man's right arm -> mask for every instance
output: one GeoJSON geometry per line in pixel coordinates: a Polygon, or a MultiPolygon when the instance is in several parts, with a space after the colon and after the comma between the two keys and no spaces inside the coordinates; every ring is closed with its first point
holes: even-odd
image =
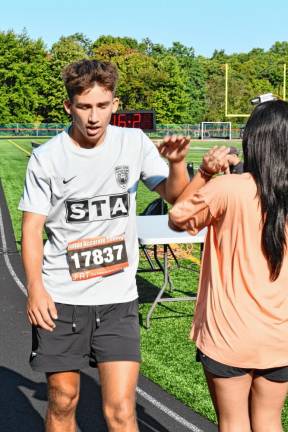
{"type": "Polygon", "coordinates": [[[40,326],[44,329],[51,331],[56,327],[53,319],[57,319],[57,311],[53,300],[44,287],[42,277],[43,253],[43,239],[42,237],[46,216],[29,212],[23,212],[22,229],[22,257],[26,278],[28,296],[27,303],[27,313],[30,323],[36,326],[40,326]]]}

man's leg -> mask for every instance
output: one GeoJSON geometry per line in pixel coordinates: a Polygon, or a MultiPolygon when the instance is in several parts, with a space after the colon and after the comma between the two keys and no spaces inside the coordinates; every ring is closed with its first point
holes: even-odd
{"type": "Polygon", "coordinates": [[[76,432],[77,429],[75,417],[75,413],[79,397],[80,385],[80,376],[79,372],[73,372],[60,372],[47,374],[48,390],[48,406],[46,418],[46,432],[76,432]]]}
{"type": "Polygon", "coordinates": [[[99,374],[101,383],[103,404],[103,410],[106,420],[109,432],[138,432],[135,405],[136,407],[136,389],[139,371],[139,363],[130,361],[111,361],[111,362],[98,363],[99,374]]]}

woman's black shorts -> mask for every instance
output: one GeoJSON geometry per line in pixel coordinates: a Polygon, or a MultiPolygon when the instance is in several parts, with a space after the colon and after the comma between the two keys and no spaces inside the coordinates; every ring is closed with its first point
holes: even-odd
{"type": "Polygon", "coordinates": [[[240,376],[253,372],[254,376],[262,376],[267,379],[271,381],[282,382],[288,382],[288,366],[272,368],[268,369],[262,369],[240,368],[231,366],[220,363],[212,359],[204,354],[197,348],[196,356],[196,360],[202,363],[203,368],[212,374],[216,376],[224,378],[228,378],[240,376]]]}

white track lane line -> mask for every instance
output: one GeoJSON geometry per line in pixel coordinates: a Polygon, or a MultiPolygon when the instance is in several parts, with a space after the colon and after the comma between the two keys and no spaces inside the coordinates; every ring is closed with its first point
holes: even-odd
{"type": "MultiPolygon", "coordinates": [[[[139,387],[137,385],[136,391],[139,395],[145,399],[154,406],[177,422],[185,427],[189,430],[195,432],[204,432],[204,431],[188,421],[170,409],[153,397],[139,387]]],[[[10,261],[9,256],[7,250],[7,244],[1,208],[0,209],[0,234],[3,247],[3,253],[5,262],[8,269],[10,273],[17,285],[23,293],[27,296],[27,292],[24,286],[21,281],[16,274],[10,261]]],[[[139,419],[141,422],[143,420],[139,419]]]]}
{"type": "Polygon", "coordinates": [[[7,243],[6,239],[4,226],[2,212],[0,207],[0,234],[3,247],[3,254],[6,265],[10,273],[17,285],[24,294],[27,295],[26,289],[19,278],[18,277],[14,270],[10,260],[9,257],[7,250],[7,243]]]}
{"type": "Polygon", "coordinates": [[[136,391],[140,396],[144,398],[157,408],[176,421],[185,427],[189,430],[195,432],[204,432],[204,431],[193,424],[189,422],[184,418],[173,411],[171,410],[160,402],[147,393],[137,386],[136,391]]]}

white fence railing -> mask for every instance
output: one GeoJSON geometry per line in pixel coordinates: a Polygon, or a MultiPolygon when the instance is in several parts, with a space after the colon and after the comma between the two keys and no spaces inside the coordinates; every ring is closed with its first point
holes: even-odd
{"type": "MultiPolygon", "coordinates": [[[[10,124],[0,124],[0,138],[4,138],[9,136],[22,137],[48,137],[56,135],[68,127],[68,124],[54,123],[30,124],[20,123],[12,123],[10,124]]],[[[154,131],[147,134],[155,139],[160,138],[166,135],[179,134],[187,136],[188,134],[193,139],[201,139],[201,123],[197,124],[177,124],[157,125],[155,133],[154,131]]],[[[243,128],[243,125],[237,125],[231,128],[231,138],[239,139],[241,136],[241,132],[243,128]]],[[[207,139],[206,135],[205,139],[207,139]]]]}

